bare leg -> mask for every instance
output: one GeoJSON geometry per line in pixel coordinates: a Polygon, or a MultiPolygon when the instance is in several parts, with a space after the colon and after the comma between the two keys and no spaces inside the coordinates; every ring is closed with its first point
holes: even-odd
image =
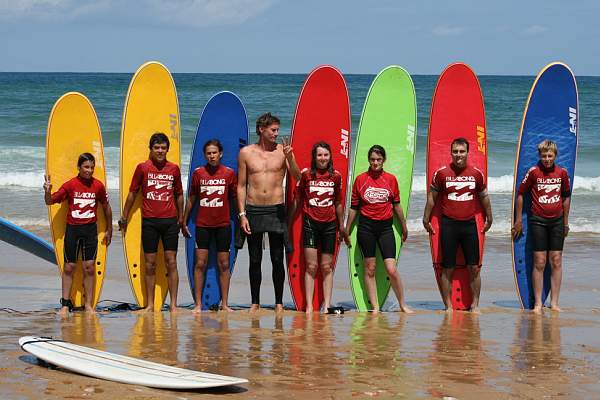
{"type": "Polygon", "coordinates": [[[445,305],[447,313],[453,313],[453,308],[451,300],[452,279],[454,271],[454,268],[442,268],[441,273],[441,288],[443,301],[445,305]]]}
{"type": "Polygon", "coordinates": [[[228,312],[234,310],[229,307],[228,302],[228,296],[230,284],[230,280],[231,276],[229,262],[229,252],[217,252],[217,259],[219,270],[219,280],[221,292],[221,309],[228,312]]]}
{"type": "Polygon", "coordinates": [[[321,261],[320,265],[322,273],[323,279],[324,305],[324,310],[327,310],[331,305],[332,292],[333,284],[333,272],[332,265],[333,255],[325,253],[321,255],[321,261]]]}
{"type": "Polygon", "coordinates": [[[315,277],[317,272],[318,254],[317,249],[313,248],[304,248],[305,260],[306,264],[305,279],[306,310],[306,313],[309,314],[313,313],[313,303],[314,291],[315,277]]]}
{"type": "Polygon", "coordinates": [[[144,253],[145,265],[145,277],[146,291],[147,303],[145,311],[150,312],[154,311],[155,288],[156,276],[156,253],[144,253]]]}
{"type": "Polygon", "coordinates": [[[83,282],[85,298],[85,311],[91,313],[95,313],[95,310],[93,306],[93,302],[95,289],[95,260],[89,260],[83,262],[83,282]]]}
{"type": "MultiPolygon", "coordinates": [[[[66,299],[70,299],[70,294],[72,286],[74,272],[76,267],[76,263],[64,263],[62,275],[62,298],[66,299]]],[[[59,310],[58,314],[64,316],[68,315],[69,307],[64,306],[59,310]]]]}
{"type": "Polygon", "coordinates": [[[169,250],[164,252],[166,268],[168,273],[168,284],[170,299],[170,312],[177,312],[177,299],[179,278],[178,274],[176,256],[178,252],[169,250]]]}
{"type": "Polygon", "coordinates": [[[379,306],[377,294],[377,290],[375,277],[376,267],[376,257],[369,257],[364,259],[364,276],[365,284],[367,288],[367,292],[369,300],[372,306],[372,312],[375,314],[379,313],[379,306]]]}
{"type": "Polygon", "coordinates": [[[196,262],[194,268],[194,291],[195,305],[192,311],[194,313],[200,313],[202,308],[202,295],[204,283],[205,274],[208,260],[208,249],[195,249],[196,262]]]}
{"type": "Polygon", "coordinates": [[[534,264],[532,272],[532,283],[534,294],[534,305],[533,312],[539,315],[542,311],[543,304],[542,303],[542,296],[544,276],[544,272],[547,260],[547,255],[546,251],[534,251],[533,254],[533,258],[534,264]]]}
{"type": "Polygon", "coordinates": [[[470,285],[473,298],[471,308],[471,312],[478,314],[480,313],[479,304],[481,285],[480,268],[476,265],[470,265],[466,267],[469,269],[470,279],[470,285]]]}
{"type": "Polygon", "coordinates": [[[385,258],[384,261],[386,271],[390,279],[390,282],[399,303],[400,311],[407,313],[414,313],[406,304],[404,298],[403,287],[401,279],[399,274],[396,269],[396,260],[393,258],[385,258]]]}
{"type": "Polygon", "coordinates": [[[551,309],[554,311],[561,311],[559,305],[559,300],[560,290],[562,279],[562,251],[550,251],[549,254],[550,262],[552,270],[551,271],[551,309]]]}

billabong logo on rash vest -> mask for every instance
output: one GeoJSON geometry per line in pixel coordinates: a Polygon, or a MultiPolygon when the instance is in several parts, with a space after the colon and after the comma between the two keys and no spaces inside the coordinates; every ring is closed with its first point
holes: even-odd
{"type": "Polygon", "coordinates": [[[377,203],[382,203],[387,202],[390,193],[387,189],[381,188],[372,187],[368,187],[365,192],[364,196],[367,201],[372,204],[377,203]]]}
{"type": "Polygon", "coordinates": [[[468,201],[473,199],[473,196],[471,192],[466,192],[460,195],[459,196],[458,191],[466,188],[472,190],[476,188],[476,183],[473,177],[456,177],[455,179],[461,178],[460,181],[446,181],[446,189],[454,189],[454,191],[448,193],[447,199],[455,201],[468,201]]]}
{"type": "Polygon", "coordinates": [[[478,125],[477,128],[477,138],[478,150],[484,154],[486,153],[486,146],[485,131],[484,127],[478,125]]]}
{"type": "Polygon", "coordinates": [[[94,207],[96,203],[95,197],[95,193],[81,193],[75,192],[75,195],[80,195],[80,198],[74,197],[73,204],[77,206],[80,210],[74,210],[71,212],[71,216],[76,219],[87,219],[92,218],[96,215],[93,210],[88,210],[82,213],[81,209],[88,207],[94,207]]]}
{"type": "Polygon", "coordinates": [[[346,130],[342,128],[341,131],[341,148],[340,153],[346,157],[347,159],[348,157],[349,132],[346,130]]]}
{"type": "Polygon", "coordinates": [[[577,111],[574,107],[569,107],[569,124],[570,126],[569,131],[574,134],[577,134],[577,111]]]}
{"type": "MultiPolygon", "coordinates": [[[[320,181],[309,181],[309,192],[316,194],[316,196],[320,197],[324,195],[333,196],[334,194],[334,182],[320,181]]],[[[324,199],[312,198],[309,200],[309,204],[316,207],[328,207],[333,205],[333,200],[329,197],[324,199]]]]}

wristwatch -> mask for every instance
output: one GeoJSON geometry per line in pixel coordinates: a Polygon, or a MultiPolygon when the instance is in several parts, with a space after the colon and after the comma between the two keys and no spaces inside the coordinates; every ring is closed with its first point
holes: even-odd
{"type": "Polygon", "coordinates": [[[242,216],[246,216],[246,212],[244,211],[243,211],[238,214],[238,218],[241,218],[242,216]]]}

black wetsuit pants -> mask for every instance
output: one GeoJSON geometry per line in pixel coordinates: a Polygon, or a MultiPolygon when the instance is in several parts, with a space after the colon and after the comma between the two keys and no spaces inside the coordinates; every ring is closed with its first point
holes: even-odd
{"type": "MultiPolygon", "coordinates": [[[[269,247],[272,266],[272,276],[275,294],[275,304],[282,304],[283,291],[285,282],[284,255],[284,242],[282,233],[268,232],[269,238],[269,247]]],[[[252,304],[260,304],[260,289],[262,278],[261,266],[263,249],[262,250],[263,233],[257,233],[247,236],[248,249],[250,262],[249,269],[250,286],[251,292],[252,304]]]]}

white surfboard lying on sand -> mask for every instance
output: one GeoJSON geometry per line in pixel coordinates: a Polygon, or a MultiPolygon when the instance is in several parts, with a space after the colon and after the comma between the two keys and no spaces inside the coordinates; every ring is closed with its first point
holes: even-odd
{"type": "Polygon", "coordinates": [[[212,374],[174,367],[98,350],[73,344],[55,339],[32,336],[24,336],[19,339],[19,344],[23,350],[49,363],[74,372],[93,377],[124,383],[167,389],[198,389],[243,384],[249,381],[245,379],[212,374]]]}

